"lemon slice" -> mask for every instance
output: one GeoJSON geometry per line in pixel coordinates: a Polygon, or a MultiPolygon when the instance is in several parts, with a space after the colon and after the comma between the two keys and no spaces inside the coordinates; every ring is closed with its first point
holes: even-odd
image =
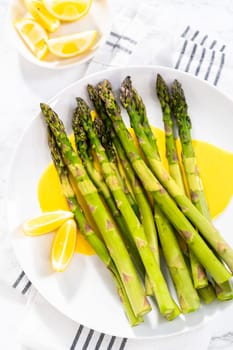
{"type": "Polygon", "coordinates": [[[45,6],[52,15],[59,19],[63,21],[74,21],[79,19],[84,16],[89,12],[92,2],[92,0],[67,0],[69,1],[61,0],[43,0],[45,6]]]}
{"type": "Polygon", "coordinates": [[[51,32],[53,32],[58,29],[60,25],[60,21],[49,12],[43,3],[42,0],[25,0],[25,3],[28,10],[37,22],[45,29],[51,32]]]}
{"type": "Polygon", "coordinates": [[[64,271],[67,267],[75,251],[76,245],[77,231],[76,222],[72,219],[67,220],[59,229],[56,234],[53,241],[51,251],[51,260],[52,266],[55,271],[60,272],[64,271]]]}
{"type": "Polygon", "coordinates": [[[34,236],[36,236],[51,232],[59,228],[64,222],[73,217],[73,213],[69,211],[57,210],[58,211],[48,212],[42,213],[41,215],[34,218],[32,218],[28,220],[22,225],[22,229],[25,235],[34,236]]]}
{"type": "Polygon", "coordinates": [[[47,46],[46,41],[48,37],[46,32],[37,22],[33,20],[28,18],[24,18],[16,22],[15,25],[16,28],[21,37],[32,52],[34,55],[40,59],[43,59],[48,50],[47,46]]]}
{"type": "Polygon", "coordinates": [[[93,45],[95,41],[97,36],[97,32],[95,30],[91,31],[88,31],[64,36],[50,39],[47,42],[49,50],[56,56],[63,58],[67,58],[82,54],[83,53],[90,49],[93,45]]]}

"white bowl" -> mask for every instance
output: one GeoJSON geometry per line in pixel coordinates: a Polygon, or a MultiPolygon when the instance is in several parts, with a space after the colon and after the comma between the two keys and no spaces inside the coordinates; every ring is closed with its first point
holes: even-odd
{"type": "Polygon", "coordinates": [[[51,54],[47,55],[44,60],[40,60],[35,56],[33,54],[21,38],[14,26],[14,23],[26,16],[29,16],[23,0],[12,0],[10,8],[10,18],[12,33],[12,38],[15,43],[17,48],[22,56],[29,61],[39,66],[54,69],[62,69],[83,63],[93,58],[97,51],[104,43],[110,31],[111,24],[110,17],[109,0],[94,0],[91,8],[88,14],[80,20],[72,22],[63,22],[56,32],[48,35],[52,38],[87,30],[96,30],[98,33],[98,38],[96,43],[92,49],[86,53],[70,58],[58,58],[51,54]]]}

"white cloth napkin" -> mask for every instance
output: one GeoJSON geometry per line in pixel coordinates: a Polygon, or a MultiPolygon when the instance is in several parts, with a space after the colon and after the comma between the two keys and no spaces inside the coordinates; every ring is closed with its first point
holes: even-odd
{"type": "MultiPolygon", "coordinates": [[[[233,77],[233,71],[231,65],[228,61],[228,49],[225,43],[210,37],[203,31],[188,24],[184,24],[170,28],[170,32],[157,24],[163,21],[157,7],[142,5],[136,12],[134,8],[124,8],[114,22],[109,36],[105,44],[92,61],[87,65],[86,74],[120,65],[143,64],[153,64],[164,65],[188,72],[208,81],[229,94],[233,93],[233,86],[230,82],[233,77]]],[[[152,349],[169,350],[173,348],[172,344],[175,342],[177,348],[193,350],[197,347],[196,339],[202,339],[198,344],[199,350],[207,349],[210,338],[210,330],[204,327],[184,335],[169,339],[161,339],[153,341],[135,341],[113,337],[95,332],[71,321],[57,311],[44,300],[34,288],[18,264],[10,246],[8,238],[4,238],[1,243],[0,264],[0,278],[23,294],[28,297],[28,312],[20,330],[19,339],[25,345],[33,349],[46,350],[84,349],[93,350],[108,350],[112,349],[119,350],[127,349],[132,350],[143,349],[148,350],[152,349]]]]}

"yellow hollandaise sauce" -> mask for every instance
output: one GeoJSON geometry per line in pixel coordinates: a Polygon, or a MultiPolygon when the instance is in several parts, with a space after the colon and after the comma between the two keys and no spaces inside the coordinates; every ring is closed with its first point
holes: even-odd
{"type": "MultiPolygon", "coordinates": [[[[213,218],[220,214],[227,206],[233,195],[233,153],[228,152],[205,142],[197,140],[193,140],[193,144],[197,160],[198,167],[200,172],[211,215],[213,218]]],[[[66,200],[63,194],[57,173],[53,164],[51,163],[45,170],[40,179],[38,186],[38,197],[40,206],[42,211],[51,211],[60,209],[69,210],[66,200]]],[[[167,161],[165,155],[165,136],[163,131],[154,127],[153,129],[155,133],[162,160],[167,169],[167,161]]],[[[81,233],[79,231],[78,234],[76,252],[87,255],[93,255],[94,252],[81,233]]],[[[85,210],[85,204],[79,193],[77,191],[77,196],[82,202],[85,212],[95,229],[97,229],[87,210],[85,210]]],[[[177,146],[178,152],[181,153],[181,147],[178,140],[177,146]]]]}

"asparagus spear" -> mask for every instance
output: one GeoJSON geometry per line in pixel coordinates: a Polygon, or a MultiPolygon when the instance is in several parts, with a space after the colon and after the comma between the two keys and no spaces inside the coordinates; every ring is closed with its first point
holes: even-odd
{"type": "MultiPolygon", "coordinates": [[[[153,148],[149,142],[143,142],[145,135],[144,131],[137,122],[140,118],[137,111],[140,106],[140,98],[134,103],[128,104],[127,110],[130,115],[134,114],[134,123],[135,131],[137,135],[139,142],[141,141],[141,147],[150,165],[152,170],[155,174],[161,183],[170,193],[185,215],[199,230],[205,238],[213,248],[223,259],[228,265],[230,269],[233,268],[233,249],[229,245],[223,238],[218,231],[213,225],[192,203],[187,196],[182,193],[182,191],[164,167],[159,158],[158,154],[155,153],[153,148]]],[[[131,84],[131,80],[127,80],[127,84],[131,84]]],[[[133,90],[127,89],[128,93],[133,90]]]]}
{"type": "MultiPolygon", "coordinates": [[[[142,187],[130,164],[120,143],[116,136],[114,134],[114,143],[117,150],[118,155],[128,179],[133,187],[135,196],[140,210],[141,215],[140,216],[147,240],[155,259],[157,264],[160,266],[159,251],[158,245],[157,234],[152,211],[142,187]]],[[[146,275],[145,282],[146,295],[153,295],[153,291],[151,286],[150,279],[146,275]]]]}
{"type": "Polygon", "coordinates": [[[82,164],[80,159],[74,150],[66,133],[64,125],[55,112],[47,105],[42,103],[41,108],[44,119],[54,136],[65,163],[73,177],[91,212],[94,219],[101,233],[108,250],[120,275],[121,279],[133,310],[136,317],[143,315],[151,310],[150,304],[146,298],[143,288],[127,250],[117,229],[114,222],[105,207],[101,199],[98,194],[97,190],[89,178],[82,164]]]}
{"type": "Polygon", "coordinates": [[[106,144],[113,144],[115,148],[120,161],[126,174],[128,180],[131,186],[133,191],[140,210],[140,215],[143,226],[151,249],[154,253],[157,264],[159,264],[159,253],[158,246],[157,235],[154,223],[153,216],[152,212],[148,204],[145,194],[141,185],[121,145],[114,131],[111,121],[106,114],[104,107],[96,89],[89,84],[88,87],[88,92],[91,99],[97,112],[100,117],[96,119],[99,124],[97,131],[99,130],[99,134],[102,133],[102,140],[105,133],[106,137],[106,144]]]}
{"type": "Polygon", "coordinates": [[[118,207],[128,225],[129,230],[134,240],[148,276],[160,311],[162,315],[169,319],[172,319],[178,316],[179,310],[175,303],[170,295],[167,285],[157,263],[149,246],[142,226],[129,203],[115,173],[112,164],[108,159],[104,149],[97,136],[97,133],[92,122],[91,117],[90,109],[83,99],[77,97],[77,107],[76,112],[79,116],[80,120],[82,120],[83,126],[89,138],[92,148],[95,152],[99,161],[106,182],[111,190],[118,207]]]}
{"type": "Polygon", "coordinates": [[[144,321],[142,317],[136,317],[133,311],[119,274],[114,263],[113,262],[104,243],[103,242],[90,226],[86,219],[84,214],[77,200],[76,196],[69,179],[69,172],[63,160],[59,150],[56,144],[55,138],[48,127],[48,143],[53,161],[59,177],[63,193],[67,201],[70,210],[74,213],[74,217],[81,232],[92,247],[96,253],[105,265],[111,272],[113,277],[127,316],[131,326],[135,326],[144,321]]]}
{"type": "MultiPolygon", "coordinates": [[[[139,206],[140,214],[141,221],[150,247],[155,257],[156,261],[158,265],[160,264],[159,257],[158,243],[157,238],[157,234],[153,218],[152,212],[147,200],[144,192],[136,175],[135,174],[133,169],[125,154],[125,153],[115,133],[110,120],[107,116],[105,112],[104,107],[96,89],[92,85],[88,84],[88,90],[89,96],[97,112],[100,117],[96,118],[94,122],[98,133],[98,135],[105,145],[105,149],[111,149],[111,153],[115,153],[115,151],[112,151],[114,145],[119,159],[129,182],[132,188],[137,202],[139,206]]],[[[148,278],[145,279],[146,295],[154,295],[148,278]]]]}
{"type": "Polygon", "coordinates": [[[109,138],[111,134],[110,130],[108,130],[107,126],[103,125],[100,118],[96,117],[94,120],[94,123],[97,134],[106,152],[108,158],[110,162],[112,162],[114,169],[115,172],[127,198],[136,215],[139,217],[140,215],[138,205],[134,197],[132,196],[131,191],[128,186],[125,176],[118,171],[118,161],[117,157],[116,152],[111,142],[109,142],[109,138]]]}
{"type": "MultiPolygon", "coordinates": [[[[191,279],[190,275],[180,248],[177,241],[174,230],[165,216],[156,203],[155,204],[155,219],[163,252],[176,289],[180,304],[183,312],[186,313],[194,311],[200,306],[200,301],[191,279]]],[[[134,103],[138,106],[138,118],[134,120],[134,114],[130,115],[131,126],[136,130],[135,122],[139,123],[144,128],[145,134],[145,138],[140,140],[142,142],[146,142],[150,143],[156,156],[160,159],[159,151],[157,145],[156,139],[151,129],[146,113],[145,107],[142,100],[130,83],[130,79],[126,79],[122,84],[120,98],[123,105],[126,105],[134,103]],[[128,98],[129,93],[132,97],[129,102],[128,98]],[[132,89],[131,94],[127,89],[132,89]]]]}
{"type": "MultiPolygon", "coordinates": [[[[188,115],[188,108],[185,97],[184,92],[180,83],[176,79],[172,86],[172,103],[174,115],[177,123],[180,139],[182,147],[182,159],[185,171],[186,176],[191,199],[196,207],[207,219],[211,221],[211,217],[208,206],[203,187],[192,142],[191,131],[192,126],[191,121],[188,115]]],[[[228,282],[226,282],[221,286],[216,285],[216,291],[218,299],[223,300],[228,300],[233,298],[233,292],[231,284],[228,282]]]]}
{"type": "MultiPolygon", "coordinates": [[[[156,83],[156,90],[158,98],[160,102],[163,115],[163,119],[165,132],[166,148],[166,155],[168,160],[169,170],[172,177],[176,182],[182,190],[183,194],[185,194],[185,189],[183,181],[182,173],[180,168],[175,139],[174,130],[174,125],[173,120],[171,115],[170,100],[170,96],[168,88],[165,82],[162,77],[158,73],[156,83]]],[[[203,268],[191,250],[189,254],[192,276],[195,288],[199,289],[204,287],[208,285],[208,280],[205,272],[203,268]]]]}
{"type": "Polygon", "coordinates": [[[199,211],[207,218],[211,220],[207,202],[204,194],[203,187],[198,168],[192,143],[191,136],[191,121],[188,115],[188,108],[184,94],[183,90],[180,83],[176,79],[172,85],[171,101],[174,115],[177,125],[179,133],[181,143],[182,147],[182,159],[187,180],[190,194],[192,201],[199,211]]]}
{"type": "MultiPolygon", "coordinates": [[[[163,115],[163,119],[165,132],[166,144],[166,154],[167,156],[170,174],[185,194],[185,187],[183,182],[183,178],[179,162],[176,146],[174,131],[174,127],[173,120],[171,115],[170,100],[170,96],[168,88],[165,82],[162,77],[158,73],[157,77],[156,86],[157,95],[160,102],[163,115]]],[[[188,251],[188,256],[190,264],[191,272],[192,277],[195,288],[199,289],[198,292],[206,304],[210,303],[216,298],[215,293],[212,286],[208,280],[207,276],[204,269],[197,259],[193,252],[188,249],[188,247],[184,249],[188,251]]],[[[184,243],[180,241],[180,246],[184,247],[184,243]]]]}
{"type": "Polygon", "coordinates": [[[126,156],[121,144],[115,136],[114,143],[119,157],[125,170],[129,180],[133,187],[137,201],[138,202],[141,214],[141,218],[144,229],[151,249],[154,254],[157,264],[159,264],[159,254],[157,236],[156,230],[153,217],[153,214],[142,187],[131,165],[126,156]]]}
{"type": "MultiPolygon", "coordinates": [[[[152,193],[154,199],[177,230],[187,242],[196,255],[199,260],[202,264],[218,283],[222,283],[231,278],[231,274],[229,272],[219,261],[212,252],[207,245],[195,230],[189,221],[179,209],[174,201],[165,189],[159,182],[145,163],[139,153],[135,145],[132,137],[128,131],[122,119],[120,108],[116,101],[112,91],[110,83],[106,80],[98,85],[100,97],[104,103],[106,111],[110,119],[112,120],[115,131],[118,136],[133,167],[139,178],[147,191],[152,193]]],[[[189,204],[187,211],[191,212],[192,216],[198,217],[201,222],[202,231],[208,233],[216,230],[208,222],[197,210],[198,216],[196,213],[196,209],[185,196],[184,197],[175,182],[175,198],[181,198],[182,204],[189,204]]],[[[164,178],[169,178],[164,168],[163,173],[164,178]]],[[[184,209],[184,205],[180,207],[184,209]]]]}
{"type": "Polygon", "coordinates": [[[160,102],[161,107],[165,133],[166,149],[166,156],[168,161],[169,171],[172,177],[176,182],[182,190],[185,195],[185,189],[181,170],[178,157],[174,132],[174,125],[173,120],[171,115],[170,100],[170,96],[168,88],[166,84],[161,75],[157,74],[156,86],[156,90],[158,98],[160,102]]]}
{"type": "MultiPolygon", "coordinates": [[[[91,152],[90,153],[91,146],[78,114],[74,112],[72,120],[72,127],[74,132],[75,142],[78,153],[89,176],[97,188],[99,192],[104,198],[109,208],[111,213],[119,228],[123,236],[125,243],[134,262],[138,270],[143,277],[145,273],[145,270],[138,252],[134,242],[131,238],[130,234],[128,231],[127,225],[122,215],[117,207],[115,202],[110,192],[108,187],[104,181],[103,177],[101,173],[95,169],[93,162],[93,158],[91,152]]],[[[109,148],[109,152],[111,151],[109,148]]]]}
{"type": "MultiPolygon", "coordinates": [[[[123,166],[129,181],[133,187],[135,196],[139,207],[140,213],[140,217],[149,246],[150,247],[155,258],[157,264],[160,265],[159,259],[158,248],[157,235],[154,221],[152,211],[146,197],[144,192],[138,180],[135,175],[133,170],[125,155],[120,143],[115,136],[115,146],[117,150],[118,155],[122,165],[123,166]]],[[[148,295],[153,295],[153,292],[149,278],[148,279],[146,275],[145,283],[146,293],[148,295]]],[[[100,128],[98,129],[104,131],[104,124],[101,118],[97,118],[96,123],[98,122],[100,128]]]]}

